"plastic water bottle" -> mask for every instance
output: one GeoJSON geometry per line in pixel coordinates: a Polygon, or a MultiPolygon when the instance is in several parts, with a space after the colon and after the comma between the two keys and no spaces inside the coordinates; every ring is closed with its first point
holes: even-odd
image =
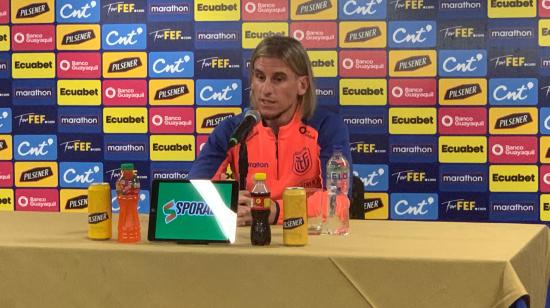
{"type": "Polygon", "coordinates": [[[139,198],[140,185],[136,170],[134,170],[134,165],[131,163],[126,163],[121,165],[121,175],[119,179],[116,183],[117,198],[120,208],[118,223],[118,242],[126,243],[141,242],[141,231],[139,218],[137,209],[139,198]]]}
{"type": "Polygon", "coordinates": [[[326,166],[326,182],[328,211],[325,226],[325,233],[333,235],[347,235],[349,232],[349,209],[350,203],[348,195],[350,176],[350,166],[348,161],[342,152],[342,147],[336,144],[333,148],[333,153],[326,166]]]}

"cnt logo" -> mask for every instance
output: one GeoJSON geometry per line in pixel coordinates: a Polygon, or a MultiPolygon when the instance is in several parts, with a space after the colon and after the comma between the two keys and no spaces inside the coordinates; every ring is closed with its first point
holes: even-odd
{"type": "Polygon", "coordinates": [[[0,133],[10,133],[12,129],[11,113],[11,109],[7,108],[0,108],[0,133]]]}
{"type": "Polygon", "coordinates": [[[388,189],[388,165],[357,165],[357,168],[353,172],[354,175],[360,178],[363,183],[365,191],[384,191],[388,189]]]}
{"type": "Polygon", "coordinates": [[[439,53],[439,63],[441,63],[439,74],[442,76],[485,76],[487,73],[487,58],[485,50],[441,50],[439,53]]]}
{"type": "Polygon", "coordinates": [[[348,0],[340,2],[340,13],[339,15],[341,19],[385,19],[386,15],[386,5],[385,0],[348,0]]]}
{"type": "Polygon", "coordinates": [[[86,187],[95,182],[103,182],[103,167],[102,163],[74,162],[61,162],[59,166],[60,168],[61,181],[60,184],[61,187],[77,187],[81,188],[86,187]]]}
{"type": "Polygon", "coordinates": [[[95,23],[99,22],[100,18],[100,13],[99,11],[100,7],[98,1],[100,0],[57,0],[57,5],[58,9],[56,18],[57,22],[64,23],[95,23]]]}
{"type": "Polygon", "coordinates": [[[203,80],[199,79],[196,84],[197,94],[197,105],[240,105],[242,100],[242,91],[241,80],[236,79],[230,80],[203,80]]]}
{"type": "Polygon", "coordinates": [[[57,137],[54,135],[15,135],[14,137],[15,159],[20,160],[53,160],[57,159],[57,137]]]}
{"type": "Polygon", "coordinates": [[[389,32],[391,35],[391,39],[389,42],[389,47],[396,48],[414,48],[435,47],[436,43],[436,23],[433,21],[408,21],[406,22],[389,22],[389,32]]]}
{"type": "Polygon", "coordinates": [[[184,77],[191,77],[194,75],[193,54],[192,52],[153,52],[149,54],[151,66],[149,68],[149,76],[153,78],[161,78],[184,77]]]}
{"type": "Polygon", "coordinates": [[[391,204],[392,204],[390,217],[394,219],[429,220],[436,220],[438,217],[438,198],[437,194],[400,193],[391,194],[391,204]]]}
{"type": "Polygon", "coordinates": [[[503,79],[490,79],[490,85],[489,83],[491,94],[490,99],[490,103],[496,105],[537,105],[538,93],[538,79],[534,78],[508,79],[501,78],[503,79]]]}
{"type": "Polygon", "coordinates": [[[103,41],[103,49],[108,50],[132,50],[145,49],[147,40],[146,35],[146,24],[119,24],[117,25],[103,25],[102,31],[103,41]]]}

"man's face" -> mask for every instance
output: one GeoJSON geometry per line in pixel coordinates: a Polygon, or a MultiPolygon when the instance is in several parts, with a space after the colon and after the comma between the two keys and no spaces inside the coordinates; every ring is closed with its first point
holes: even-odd
{"type": "Polygon", "coordinates": [[[281,122],[278,124],[285,124],[291,120],[298,103],[298,95],[305,95],[308,85],[308,81],[307,76],[298,76],[280,59],[268,57],[260,57],[255,61],[251,85],[252,97],[260,114],[264,120],[281,122]]]}

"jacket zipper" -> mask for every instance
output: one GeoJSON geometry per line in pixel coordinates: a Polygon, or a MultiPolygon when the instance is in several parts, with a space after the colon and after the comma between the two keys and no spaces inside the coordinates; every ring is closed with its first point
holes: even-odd
{"type": "Polygon", "coordinates": [[[275,141],[276,153],[275,151],[276,159],[276,180],[279,180],[279,168],[278,151],[278,135],[275,135],[275,141]]]}

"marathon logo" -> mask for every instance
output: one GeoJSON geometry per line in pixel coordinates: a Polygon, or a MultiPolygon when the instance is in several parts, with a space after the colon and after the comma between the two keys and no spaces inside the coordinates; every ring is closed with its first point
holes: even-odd
{"type": "Polygon", "coordinates": [[[96,38],[95,33],[92,29],[86,29],[84,30],[80,30],[72,32],[63,36],[62,43],[62,45],[77,45],[92,40],[96,38]]]}
{"type": "Polygon", "coordinates": [[[173,15],[186,15],[191,13],[191,6],[187,3],[154,3],[149,5],[149,13],[156,15],[168,15],[166,14],[173,15]]]}
{"type": "Polygon", "coordinates": [[[442,183],[445,183],[453,185],[458,184],[472,184],[483,183],[485,180],[484,175],[480,173],[470,172],[445,172],[441,174],[441,179],[442,183]]]}
{"type": "Polygon", "coordinates": [[[305,224],[305,221],[303,217],[298,217],[296,218],[292,218],[284,219],[283,224],[283,229],[286,230],[294,229],[299,227],[305,224]]]}
{"type": "Polygon", "coordinates": [[[78,115],[74,114],[76,115],[64,115],[60,116],[60,124],[63,125],[67,125],[86,126],[91,125],[89,126],[94,126],[99,124],[99,118],[98,116],[94,116],[78,115]]]}
{"type": "Polygon", "coordinates": [[[364,213],[372,212],[373,211],[380,208],[383,208],[384,205],[382,199],[380,198],[366,198],[363,203],[364,213]]]}
{"type": "Polygon", "coordinates": [[[224,119],[229,118],[235,115],[234,113],[220,113],[222,114],[218,114],[208,117],[204,118],[204,119],[201,125],[201,128],[205,129],[210,128],[214,128],[220,124],[224,119]]]}
{"type": "Polygon", "coordinates": [[[346,33],[345,38],[345,43],[364,42],[381,36],[382,32],[380,28],[378,27],[363,27],[346,33]]]}
{"type": "Polygon", "coordinates": [[[106,150],[107,152],[132,153],[142,153],[146,152],[146,144],[142,143],[132,142],[128,142],[124,143],[107,143],[106,150]]]}
{"type": "Polygon", "coordinates": [[[141,58],[137,57],[130,57],[128,58],[124,58],[114,62],[110,63],[108,69],[108,73],[114,73],[127,72],[134,69],[142,66],[141,58]]]}
{"type": "Polygon", "coordinates": [[[299,5],[298,6],[296,11],[296,15],[312,15],[333,8],[332,4],[330,0],[312,0],[299,5]]]}
{"type": "Polygon", "coordinates": [[[432,64],[430,57],[427,55],[423,55],[421,56],[417,56],[409,57],[399,61],[395,64],[395,69],[394,67],[395,72],[401,72],[414,71],[428,66],[432,64]]]}
{"type": "Polygon", "coordinates": [[[182,85],[175,85],[163,88],[156,91],[154,99],[157,100],[171,100],[184,95],[189,94],[189,90],[186,84],[182,85]]]}
{"type": "Polygon", "coordinates": [[[53,97],[53,90],[50,88],[34,88],[20,87],[16,87],[14,90],[14,97],[23,98],[38,98],[36,99],[45,98],[49,98],[53,97]]]}
{"type": "Polygon", "coordinates": [[[65,209],[70,210],[82,209],[87,208],[88,204],[88,199],[87,195],[81,195],[68,199],[65,205],[65,209]]]}
{"type": "Polygon", "coordinates": [[[459,10],[479,10],[483,8],[482,4],[480,0],[470,0],[456,1],[456,2],[452,0],[440,0],[439,10],[448,10],[452,12],[459,10]]]}
{"type": "Polygon", "coordinates": [[[201,31],[197,32],[196,39],[198,41],[237,41],[239,38],[239,33],[237,32],[219,30],[221,31],[201,31]]]}
{"type": "Polygon", "coordinates": [[[53,174],[53,170],[49,167],[37,167],[39,168],[35,168],[22,172],[20,178],[20,182],[37,182],[52,176],[53,174]]]}
{"type": "Polygon", "coordinates": [[[533,39],[535,36],[535,31],[533,28],[521,27],[509,27],[505,26],[503,27],[491,28],[488,35],[490,39],[533,39]]]}
{"type": "Polygon", "coordinates": [[[17,10],[16,17],[18,19],[28,18],[32,18],[43,14],[50,11],[50,9],[48,3],[44,2],[40,3],[35,3],[21,8],[17,10]]]}
{"type": "Polygon", "coordinates": [[[91,224],[96,224],[100,223],[109,219],[109,216],[107,212],[100,212],[102,213],[97,213],[89,214],[88,217],[88,223],[91,224]]]}
{"type": "Polygon", "coordinates": [[[497,119],[495,126],[495,129],[505,129],[516,128],[527,124],[533,122],[533,120],[530,113],[514,113],[497,119]]]}
{"type": "Polygon", "coordinates": [[[467,84],[455,87],[447,90],[444,98],[447,100],[459,100],[463,99],[482,93],[481,87],[480,85],[476,83],[477,84],[467,84]]]}

